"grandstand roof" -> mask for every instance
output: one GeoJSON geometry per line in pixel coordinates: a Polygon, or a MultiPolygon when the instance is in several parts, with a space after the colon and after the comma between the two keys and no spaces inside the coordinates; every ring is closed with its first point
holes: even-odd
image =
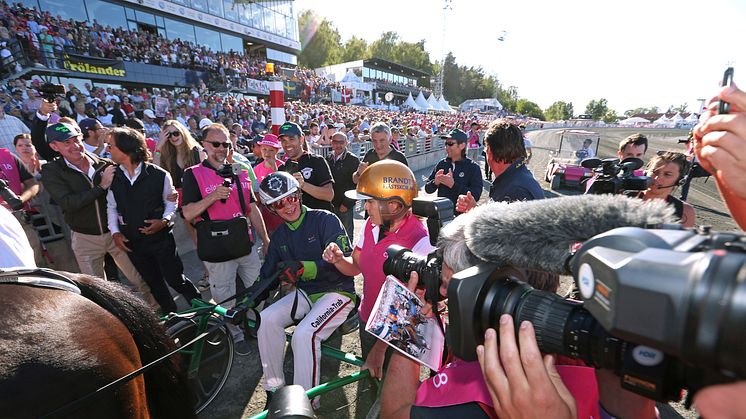
{"type": "Polygon", "coordinates": [[[422,78],[431,76],[431,74],[406,66],[389,61],[381,58],[374,57],[369,59],[363,60],[364,67],[382,70],[389,70],[400,74],[422,78]]]}

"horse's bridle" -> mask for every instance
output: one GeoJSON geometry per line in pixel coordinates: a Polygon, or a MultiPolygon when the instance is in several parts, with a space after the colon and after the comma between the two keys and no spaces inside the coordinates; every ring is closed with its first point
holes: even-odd
{"type": "Polygon", "coordinates": [[[63,275],[47,269],[37,268],[25,268],[14,270],[0,270],[0,285],[5,284],[25,285],[62,290],[72,292],[81,295],[81,290],[73,280],[63,275]]]}

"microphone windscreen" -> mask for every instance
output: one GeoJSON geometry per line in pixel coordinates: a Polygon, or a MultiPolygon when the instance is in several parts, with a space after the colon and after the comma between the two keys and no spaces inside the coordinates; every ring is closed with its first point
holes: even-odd
{"type": "Polygon", "coordinates": [[[568,273],[565,264],[571,254],[572,246],[612,229],[622,227],[644,227],[677,222],[673,209],[663,200],[644,200],[618,195],[579,195],[557,198],[509,203],[492,203],[480,206],[459,217],[470,217],[464,223],[464,234],[468,250],[484,261],[558,273],[568,273]]]}

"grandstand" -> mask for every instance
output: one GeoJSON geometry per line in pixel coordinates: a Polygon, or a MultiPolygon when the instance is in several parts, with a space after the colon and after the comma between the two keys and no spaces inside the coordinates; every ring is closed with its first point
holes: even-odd
{"type": "Polygon", "coordinates": [[[270,1],[236,4],[229,0],[24,0],[21,7],[2,2],[2,32],[8,35],[3,51],[0,79],[39,76],[48,81],[82,88],[86,83],[115,87],[190,87],[204,83],[212,90],[229,90],[256,95],[269,94],[263,82],[266,61],[295,68],[300,45],[293,1],[270,1]]]}

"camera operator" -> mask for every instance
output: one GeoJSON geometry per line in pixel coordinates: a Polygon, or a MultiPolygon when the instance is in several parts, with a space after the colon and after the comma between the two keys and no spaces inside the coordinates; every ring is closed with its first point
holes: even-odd
{"type": "MultiPolygon", "coordinates": [[[[225,126],[216,123],[206,126],[202,132],[203,144],[208,157],[200,164],[187,168],[184,172],[182,184],[183,190],[183,216],[189,222],[194,222],[201,218],[206,221],[229,220],[245,214],[263,243],[263,254],[267,253],[269,242],[263,220],[257,207],[247,172],[242,170],[239,176],[239,185],[223,186],[225,179],[218,171],[227,164],[233,146],[229,138],[230,134],[225,126]],[[244,212],[237,190],[241,186],[245,204],[244,212]]],[[[204,262],[208,272],[212,296],[217,301],[222,301],[234,295],[236,291],[236,274],[238,274],[246,287],[252,286],[258,276],[261,263],[258,253],[253,249],[248,254],[222,262],[204,262]]],[[[237,345],[238,354],[247,355],[249,349],[239,329],[232,325],[228,326],[237,345]]],[[[226,306],[232,306],[234,302],[228,301],[226,306]]]]}
{"type": "Polygon", "coordinates": [[[622,140],[619,144],[617,155],[620,161],[630,157],[638,158],[643,160],[648,147],[648,140],[646,136],[640,133],[636,133],[629,136],[622,140]]]}
{"type": "MultiPolygon", "coordinates": [[[[508,314],[500,317],[500,331],[488,329],[485,334],[485,344],[477,348],[478,363],[454,359],[430,379],[419,383],[420,369],[418,364],[403,356],[397,354],[391,358],[383,388],[381,418],[493,417],[508,418],[570,418],[596,416],[599,401],[610,412],[619,417],[652,418],[655,414],[653,402],[621,389],[618,378],[610,372],[592,369],[567,358],[560,358],[556,365],[566,364],[572,366],[560,377],[555,366],[555,356],[539,353],[533,327],[529,322],[523,322],[519,327],[517,343],[513,319],[508,314]],[[448,382],[452,382],[458,389],[448,388],[448,382]],[[566,382],[575,390],[571,393],[566,382]],[[496,339],[499,333],[499,349],[496,339]]],[[[463,227],[472,220],[464,216],[456,219],[440,231],[438,252],[442,259],[440,293],[445,299],[450,279],[454,273],[475,265],[480,262],[467,248],[463,227]]],[[[531,286],[554,293],[559,285],[559,276],[544,272],[510,268],[512,272],[523,277],[531,286]]],[[[415,288],[419,279],[418,274],[413,270],[408,287],[422,298],[423,291],[415,288]]],[[[424,313],[431,305],[427,304],[424,313]]]]}
{"type": "MultiPolygon", "coordinates": [[[[412,214],[411,205],[418,192],[414,175],[408,167],[397,161],[387,159],[371,164],[360,176],[356,189],[345,193],[348,198],[365,200],[365,208],[369,216],[350,257],[346,257],[336,244],[332,243],[324,250],[324,260],[333,264],[341,273],[353,276],[363,273],[363,294],[359,312],[363,323],[367,322],[386,277],[382,268],[388,246],[396,244],[410,248],[416,253],[424,255],[431,251],[427,229],[419,219],[412,214]]],[[[361,327],[360,336],[363,354],[366,360],[363,369],[369,369],[372,376],[380,379],[383,375],[383,367],[387,346],[384,342],[376,339],[361,327]]]]}
{"type": "Polygon", "coordinates": [[[651,159],[647,166],[646,172],[652,179],[652,183],[648,189],[644,191],[631,191],[627,193],[628,196],[635,197],[645,200],[656,199],[661,199],[665,201],[674,208],[675,214],[679,219],[682,225],[686,227],[693,227],[695,223],[695,212],[692,205],[677,198],[672,195],[674,189],[682,183],[684,177],[689,169],[689,163],[686,156],[682,153],[666,151],[659,153],[651,159]]]}
{"type": "MultiPolygon", "coordinates": [[[[508,202],[524,200],[544,199],[544,192],[525,164],[526,152],[522,134],[519,128],[506,120],[499,119],[492,122],[486,132],[484,141],[486,149],[486,162],[495,176],[490,193],[490,200],[494,202],[508,202]]],[[[476,206],[476,198],[468,191],[466,195],[460,195],[457,200],[455,211],[462,213],[467,212],[476,206]]]]}

